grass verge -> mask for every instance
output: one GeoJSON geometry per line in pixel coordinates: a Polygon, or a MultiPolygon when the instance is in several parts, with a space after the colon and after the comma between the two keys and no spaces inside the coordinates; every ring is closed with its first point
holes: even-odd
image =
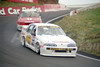
{"type": "Polygon", "coordinates": [[[0,2],[0,7],[12,7],[25,6],[37,6],[41,4],[31,3],[24,3],[12,2],[7,1],[4,1],[0,2]]]}
{"type": "Polygon", "coordinates": [[[71,16],[67,16],[65,17],[61,20],[59,22],[55,22],[56,24],[62,27],[64,31],[68,34],[68,36],[75,40],[77,42],[78,50],[82,50],[81,51],[89,53],[94,54],[97,56],[100,56],[100,8],[95,8],[97,9],[93,9],[82,12],[77,14],[78,15],[71,16]]]}

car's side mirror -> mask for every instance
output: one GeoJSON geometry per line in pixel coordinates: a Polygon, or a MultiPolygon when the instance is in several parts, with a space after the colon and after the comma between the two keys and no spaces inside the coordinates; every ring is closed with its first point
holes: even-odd
{"type": "Polygon", "coordinates": [[[36,36],[36,34],[35,33],[31,33],[31,35],[36,36]]]}
{"type": "Polygon", "coordinates": [[[67,32],[65,35],[68,36],[67,32]]]}

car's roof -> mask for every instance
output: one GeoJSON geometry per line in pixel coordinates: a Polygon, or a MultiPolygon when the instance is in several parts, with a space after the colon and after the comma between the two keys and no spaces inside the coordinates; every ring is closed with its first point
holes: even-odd
{"type": "Polygon", "coordinates": [[[58,25],[49,23],[33,23],[33,25],[40,26],[55,26],[60,27],[58,25]]]}

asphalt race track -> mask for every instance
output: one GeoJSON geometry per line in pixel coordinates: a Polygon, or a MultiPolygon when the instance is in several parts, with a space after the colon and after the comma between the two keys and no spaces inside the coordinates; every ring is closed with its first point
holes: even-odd
{"type": "MultiPolygon", "coordinates": [[[[76,55],[78,56],[76,58],[66,57],[49,57],[41,56],[37,54],[31,50],[22,46],[20,40],[20,32],[17,31],[16,26],[17,16],[15,15],[11,16],[4,16],[0,17],[0,67],[100,67],[100,61],[95,60],[87,58],[80,56],[76,55]]],[[[54,18],[63,14],[69,13],[70,10],[65,10],[67,11],[60,11],[56,12],[44,13],[40,14],[42,15],[42,17],[44,23],[49,20],[54,18]]]]}

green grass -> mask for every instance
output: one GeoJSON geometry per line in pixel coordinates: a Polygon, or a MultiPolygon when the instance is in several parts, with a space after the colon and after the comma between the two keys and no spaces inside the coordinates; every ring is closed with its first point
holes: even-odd
{"type": "Polygon", "coordinates": [[[37,6],[41,4],[31,3],[24,3],[12,2],[7,1],[4,1],[0,2],[0,7],[11,7],[24,6],[37,6]]]}
{"type": "Polygon", "coordinates": [[[98,56],[100,56],[100,8],[95,8],[97,9],[93,9],[82,12],[77,14],[78,15],[71,16],[67,16],[63,18],[63,19],[58,22],[55,23],[57,24],[63,28],[63,29],[68,35],[70,37],[76,41],[78,47],[78,51],[79,50],[89,53],[94,54],[98,56]]]}

